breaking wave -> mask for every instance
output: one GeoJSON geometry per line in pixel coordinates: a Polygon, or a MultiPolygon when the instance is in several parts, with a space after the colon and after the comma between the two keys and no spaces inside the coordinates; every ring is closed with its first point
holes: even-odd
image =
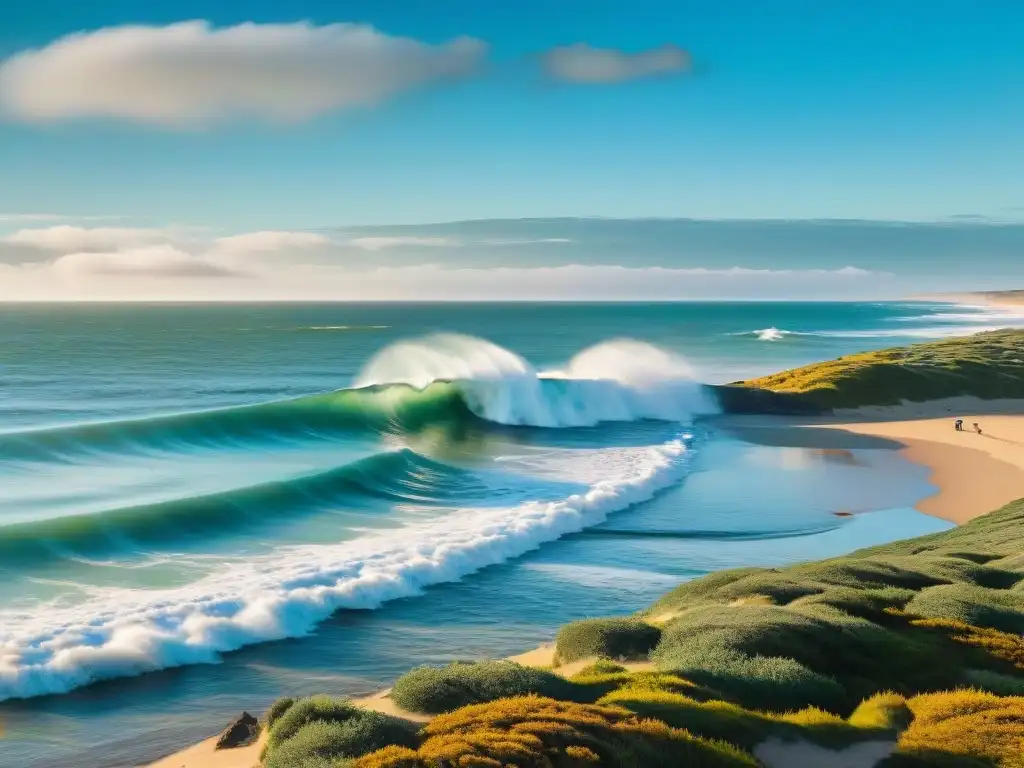
{"type": "Polygon", "coordinates": [[[239,528],[261,526],[282,518],[295,519],[303,515],[357,506],[363,516],[387,512],[373,501],[427,505],[466,502],[497,493],[472,472],[429,459],[407,448],[381,452],[323,471],[208,494],[181,497],[162,502],[108,509],[92,513],[40,519],[0,526],[0,563],[23,566],[42,565],[56,558],[93,558],[130,549],[146,548],[180,540],[201,538],[207,541],[216,536],[237,532],[239,528]]]}
{"type": "Polygon", "coordinates": [[[793,332],[779,329],[775,327],[769,327],[769,328],[758,330],[753,332],[760,341],[779,341],[790,335],[793,332]]]}
{"type": "Polygon", "coordinates": [[[195,451],[244,444],[332,438],[338,434],[357,431],[402,434],[418,431],[435,424],[481,420],[499,425],[555,428],[593,426],[603,422],[645,420],[684,421],[696,414],[713,412],[718,408],[681,358],[642,342],[623,340],[601,343],[578,354],[564,368],[541,372],[511,351],[481,339],[454,335],[438,335],[389,346],[370,361],[350,389],[261,404],[124,421],[96,423],[0,435],[0,458],[21,461],[72,461],[79,454],[195,451]]]}
{"type": "MultiPolygon", "coordinates": [[[[607,446],[549,457],[536,473],[505,460],[462,467],[447,463],[448,437],[462,438],[471,429],[505,438],[511,427],[567,428],[646,420],[680,423],[716,408],[683,359],[638,341],[614,340],[585,349],[562,366],[541,371],[506,348],[468,336],[438,335],[391,345],[371,360],[349,389],[240,407],[0,434],[0,459],[11,472],[89,472],[91,467],[164,466],[180,457],[186,467],[215,464],[218,451],[259,458],[261,468],[273,466],[270,457],[294,447],[328,458],[341,444],[360,448],[339,452],[338,465],[250,480],[237,473],[238,487],[181,486],[172,498],[127,504],[70,505],[71,514],[33,518],[18,514],[0,529],[0,562],[26,578],[60,561],[118,569],[120,563],[147,564],[192,546],[263,525],[291,526],[304,517],[319,516],[318,545],[268,543],[241,556],[221,555],[188,585],[138,590],[85,584],[59,599],[10,603],[0,614],[0,699],[59,693],[99,680],[187,664],[216,662],[220,654],[257,642],[304,635],[339,608],[370,608],[515,557],[566,534],[579,532],[677,482],[685,474],[687,433],[658,427],[658,444],[607,446]]],[[[553,444],[575,437],[550,435],[553,444]]]]}
{"type": "Polygon", "coordinates": [[[484,567],[516,557],[544,543],[587,528],[677,482],[685,472],[685,443],[682,437],[654,447],[615,450],[603,479],[559,501],[533,501],[507,507],[465,509],[425,522],[336,544],[282,547],[271,555],[227,560],[221,569],[185,587],[157,590],[105,589],[92,591],[73,605],[50,604],[43,610],[6,610],[0,633],[0,700],[64,692],[92,682],[187,664],[217,662],[220,654],[254,643],[304,635],[338,609],[372,609],[389,600],[414,595],[429,585],[457,580],[484,567]]]}

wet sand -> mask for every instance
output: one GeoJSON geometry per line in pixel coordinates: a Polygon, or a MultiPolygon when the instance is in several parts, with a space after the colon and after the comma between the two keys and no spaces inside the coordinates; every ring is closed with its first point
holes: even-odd
{"type": "Polygon", "coordinates": [[[747,417],[723,417],[715,421],[719,426],[743,439],[765,444],[807,448],[833,452],[875,448],[896,450],[909,460],[930,469],[929,481],[937,490],[914,505],[922,512],[961,524],[1024,496],[1024,400],[985,401],[963,397],[923,403],[847,410],[827,418],[747,417]],[[954,419],[964,420],[964,432],[954,430],[954,419]],[[981,435],[972,430],[975,422],[982,428],[981,435]]]}

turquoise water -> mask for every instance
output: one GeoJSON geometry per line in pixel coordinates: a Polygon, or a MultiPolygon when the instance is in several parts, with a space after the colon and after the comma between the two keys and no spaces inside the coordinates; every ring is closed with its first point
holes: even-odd
{"type": "Polygon", "coordinates": [[[944,527],[909,508],[928,490],[924,471],[878,449],[831,453],[750,444],[723,436],[704,417],[715,411],[698,382],[722,382],[863,349],[1020,323],[995,311],[935,304],[661,304],[657,305],[431,305],[9,306],[0,308],[0,696],[4,766],[132,766],[206,734],[241,708],[258,709],[283,692],[369,692],[416,663],[509,654],[533,646],[569,619],[637,610],[681,580],[726,566],[793,562],[944,527]],[[832,513],[851,508],[879,513],[843,519],[832,513]]]}

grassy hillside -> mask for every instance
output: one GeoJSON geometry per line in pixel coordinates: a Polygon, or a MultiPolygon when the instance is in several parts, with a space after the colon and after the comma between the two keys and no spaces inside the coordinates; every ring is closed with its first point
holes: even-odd
{"type": "Polygon", "coordinates": [[[856,354],[714,389],[726,412],[795,413],[874,405],[895,405],[907,400],[918,402],[969,394],[983,399],[1024,398],[1024,330],[1002,330],[951,339],[856,354]]]}
{"type": "Polygon", "coordinates": [[[558,633],[556,659],[590,659],[590,665],[569,676],[506,662],[459,663],[413,670],[396,683],[392,696],[406,710],[438,716],[418,730],[394,718],[360,712],[344,700],[316,697],[295,703],[285,699],[267,715],[270,734],[265,766],[296,768],[568,767],[674,765],[696,768],[755,768],[764,764],[766,744],[798,740],[824,752],[819,764],[830,765],[829,752],[859,742],[889,742],[883,767],[1023,768],[1024,762],[1024,499],[949,531],[869,549],[843,557],[775,569],[749,568],[718,572],[680,585],[638,616],[572,623],[558,633]]]}

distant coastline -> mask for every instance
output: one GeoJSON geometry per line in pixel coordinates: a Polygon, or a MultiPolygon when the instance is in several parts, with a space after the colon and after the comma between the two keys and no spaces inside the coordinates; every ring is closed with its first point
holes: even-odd
{"type": "Polygon", "coordinates": [[[985,306],[1009,308],[1024,308],[1024,289],[1014,289],[1016,290],[983,291],[956,293],[931,294],[913,297],[918,300],[948,301],[952,303],[976,306],[980,305],[985,306]]]}

